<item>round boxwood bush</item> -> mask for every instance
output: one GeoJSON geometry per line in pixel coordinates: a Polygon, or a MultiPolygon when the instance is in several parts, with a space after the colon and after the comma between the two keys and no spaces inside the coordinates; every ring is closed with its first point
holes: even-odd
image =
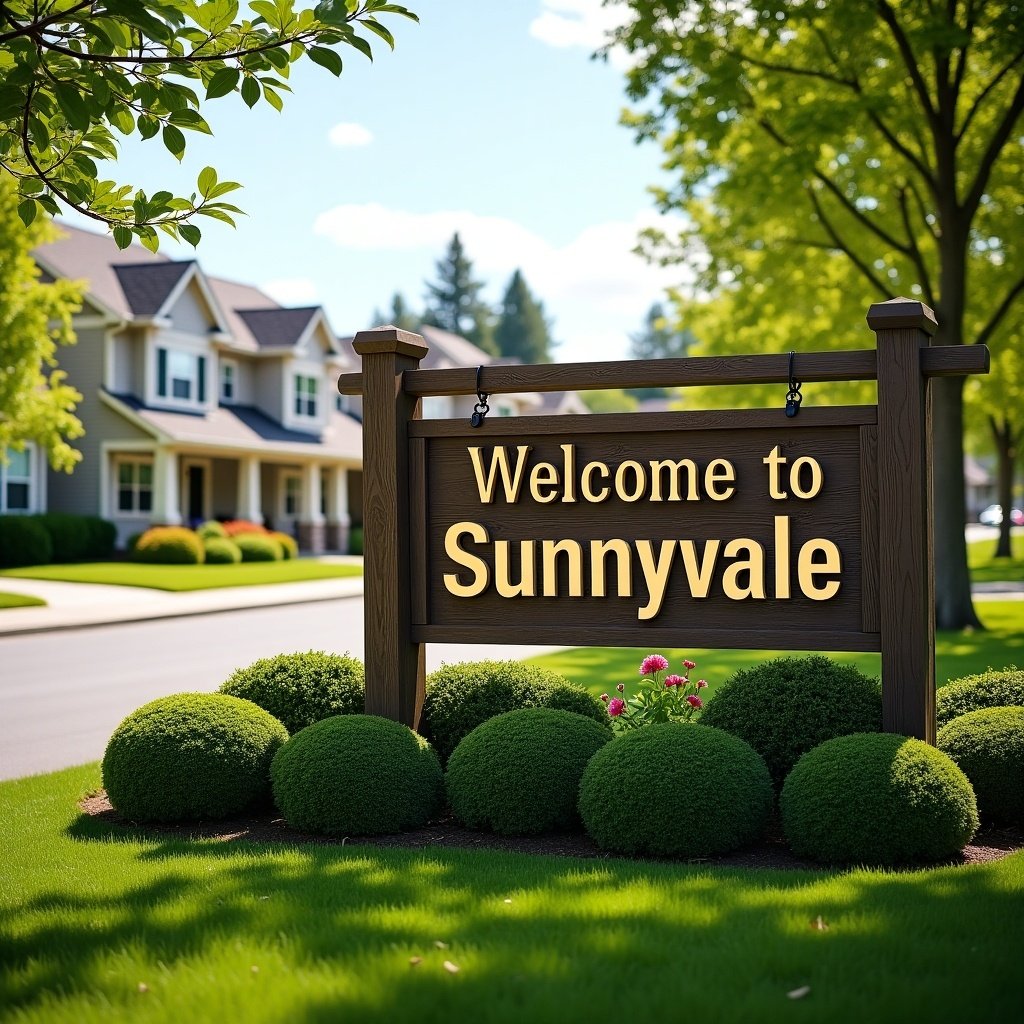
{"type": "Polygon", "coordinates": [[[938,731],[937,747],[952,758],[971,782],[977,797],[979,812],[983,817],[997,824],[1024,825],[1024,707],[995,707],[969,712],[954,719],[938,731]]]}
{"type": "Polygon", "coordinates": [[[269,770],[273,756],[288,737],[283,725],[267,712],[248,701],[220,694],[185,693],[157,699],[136,710],[121,722],[108,743],[102,765],[103,782],[113,807],[130,819],[141,821],[170,821],[222,817],[236,813],[269,796],[269,770]]]}
{"type": "Polygon", "coordinates": [[[422,825],[443,806],[444,792],[443,775],[439,760],[427,741],[400,723],[374,716],[350,715],[327,718],[296,733],[276,753],[271,768],[274,801],[292,826],[327,835],[354,835],[395,832],[422,825]]]}
{"type": "Polygon", "coordinates": [[[447,760],[460,741],[479,725],[498,714],[527,707],[552,707],[584,715],[606,725],[608,720],[604,705],[582,687],[570,682],[557,673],[517,661],[487,661],[447,664],[427,677],[421,727],[443,760],[447,760]]]}
{"type": "Polygon", "coordinates": [[[140,562],[158,564],[202,564],[205,559],[205,552],[202,540],[192,530],[182,527],[155,527],[146,531],[137,541],[132,553],[133,560],[140,562]]]}
{"type": "Polygon", "coordinates": [[[828,739],[852,733],[880,731],[882,726],[882,700],[878,682],[865,676],[852,666],[840,664],[824,656],[817,655],[805,658],[786,657],[766,662],[737,672],[720,687],[708,702],[701,719],[703,724],[722,729],[744,739],[764,758],[776,786],[780,786],[800,756],[828,739]]]}
{"type": "Polygon", "coordinates": [[[295,538],[289,534],[278,531],[274,531],[269,535],[280,544],[282,552],[282,556],[284,560],[290,560],[298,558],[299,552],[298,544],[295,538]]]}
{"type": "Polygon", "coordinates": [[[612,738],[607,728],[592,719],[571,712],[546,708],[525,708],[501,714],[479,725],[460,742],[448,761],[445,779],[449,802],[457,818],[467,826],[507,834],[525,834],[572,828],[579,825],[577,806],[580,778],[591,757],[612,738]]]}
{"type": "Polygon", "coordinates": [[[205,562],[209,564],[236,564],[242,562],[242,554],[237,544],[226,537],[218,537],[214,536],[204,539],[205,562]]]}
{"type": "Polygon", "coordinates": [[[216,538],[227,538],[228,534],[223,525],[219,522],[215,520],[209,520],[202,523],[196,529],[196,533],[201,539],[205,541],[216,538]]]}
{"type": "Polygon", "coordinates": [[[863,733],[831,739],[804,755],[789,774],[782,789],[780,804],[785,835],[795,853],[826,863],[854,863],[886,865],[943,859],[954,855],[968,843],[979,825],[975,794],[966,776],[946,754],[919,740],[893,734],[863,733]]]}
{"type": "Polygon", "coordinates": [[[358,714],[364,710],[364,668],[362,662],[348,655],[329,654],[321,650],[300,653],[284,654],[259,660],[244,668],[235,671],[220,688],[220,692],[251,701],[263,708],[284,724],[289,733],[294,733],[318,721],[332,716],[358,714]]]}
{"type": "Polygon", "coordinates": [[[1024,670],[1011,666],[1000,670],[990,669],[983,673],[960,678],[939,689],[936,696],[936,718],[938,726],[944,726],[957,717],[976,710],[991,707],[1024,706],[1024,670]]]}
{"type": "Polygon", "coordinates": [[[697,857],[734,850],[757,839],[764,832],[773,802],[772,782],[763,760],[751,746],[735,736],[702,724],[666,723],[638,729],[613,740],[595,754],[584,771],[580,785],[579,808],[586,830],[601,848],[620,853],[697,857]]]}
{"type": "Polygon", "coordinates": [[[46,564],[52,560],[53,548],[51,537],[45,527],[33,518],[16,516],[0,516],[0,568],[15,568],[24,566],[46,564]]]}
{"type": "Polygon", "coordinates": [[[283,553],[280,543],[270,535],[250,533],[243,533],[232,536],[232,540],[239,548],[243,562],[266,562],[279,561],[283,559],[283,553]]]}

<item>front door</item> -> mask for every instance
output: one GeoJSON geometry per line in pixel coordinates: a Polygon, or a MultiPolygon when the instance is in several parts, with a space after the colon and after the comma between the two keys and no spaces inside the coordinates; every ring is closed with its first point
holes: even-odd
{"type": "Polygon", "coordinates": [[[208,512],[208,462],[196,461],[185,461],[182,468],[182,509],[187,524],[194,527],[209,517],[208,512]]]}

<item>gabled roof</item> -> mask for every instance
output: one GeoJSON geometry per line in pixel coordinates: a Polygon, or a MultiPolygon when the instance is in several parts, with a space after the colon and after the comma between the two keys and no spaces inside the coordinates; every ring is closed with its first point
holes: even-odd
{"type": "Polygon", "coordinates": [[[306,307],[302,308],[281,308],[235,309],[237,316],[242,320],[251,336],[261,348],[293,347],[305,333],[311,321],[319,312],[319,307],[306,307]]]}
{"type": "Polygon", "coordinates": [[[424,368],[460,367],[486,365],[494,362],[494,357],[465,338],[437,327],[422,325],[418,332],[424,337],[429,347],[429,352],[420,365],[424,368]]]}
{"type": "Polygon", "coordinates": [[[195,261],[114,264],[112,268],[131,312],[139,316],[153,316],[161,312],[167,300],[189,268],[195,265],[195,261]]]}

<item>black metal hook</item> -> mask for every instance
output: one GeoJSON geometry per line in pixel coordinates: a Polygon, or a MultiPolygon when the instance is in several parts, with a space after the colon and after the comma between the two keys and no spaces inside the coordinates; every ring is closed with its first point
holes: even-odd
{"type": "Polygon", "coordinates": [[[789,354],[789,389],[786,396],[785,415],[789,418],[793,418],[798,414],[802,400],[801,389],[802,383],[795,379],[795,351],[791,350],[789,354]]]}
{"type": "Polygon", "coordinates": [[[470,419],[471,426],[475,428],[483,425],[486,416],[489,410],[488,399],[489,395],[482,390],[482,365],[477,367],[476,380],[477,401],[470,419]]]}

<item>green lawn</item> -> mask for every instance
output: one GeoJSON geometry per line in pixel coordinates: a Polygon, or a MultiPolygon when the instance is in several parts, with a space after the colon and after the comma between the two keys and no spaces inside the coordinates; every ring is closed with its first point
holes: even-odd
{"type": "Polygon", "coordinates": [[[45,606],[46,602],[42,599],[36,597],[14,593],[0,592],[0,609],[9,608],[24,607],[45,606]]]}
{"type": "Polygon", "coordinates": [[[282,1022],[453,1022],[706,1021],[953,1022],[1018,1019],[1024,994],[1019,955],[1024,941],[1024,852],[993,864],[902,873],[757,871],[607,860],[568,860],[489,852],[186,842],[119,832],[76,814],[75,799],[100,781],[95,765],[0,785],[6,847],[0,881],[0,1016],[28,1024],[207,1021],[282,1022]],[[786,994],[808,987],[800,1000],[786,994]]]}
{"type": "Polygon", "coordinates": [[[279,562],[225,565],[153,565],[125,562],[105,562],[39,566],[1,571],[0,575],[32,579],[145,587],[169,591],[188,591],[254,585],[281,583],[362,575],[362,568],[358,565],[321,562],[313,559],[299,559],[279,562]]]}
{"type": "Polygon", "coordinates": [[[968,544],[968,562],[973,582],[990,582],[1013,581],[1024,583],[1024,530],[1015,530],[1011,535],[1011,559],[1004,558],[996,559],[991,556],[997,544],[994,539],[977,540],[968,544]]]}
{"type": "MultiPolygon", "coordinates": [[[[940,685],[950,680],[991,667],[1024,666],[1024,601],[987,601],[978,603],[979,614],[987,628],[983,631],[939,632],[936,638],[936,677],[940,685]]],[[[630,683],[637,679],[640,662],[652,650],[635,648],[577,648],[529,659],[534,663],[561,673],[570,679],[585,685],[595,694],[609,691],[618,682],[630,683]]],[[[761,650],[658,650],[668,657],[674,671],[681,669],[680,662],[685,656],[699,663],[695,674],[709,681],[708,695],[737,670],[780,656],[781,652],[761,650]]],[[[840,661],[854,664],[869,676],[880,676],[880,656],[872,653],[835,653],[830,656],[840,661]]]]}

